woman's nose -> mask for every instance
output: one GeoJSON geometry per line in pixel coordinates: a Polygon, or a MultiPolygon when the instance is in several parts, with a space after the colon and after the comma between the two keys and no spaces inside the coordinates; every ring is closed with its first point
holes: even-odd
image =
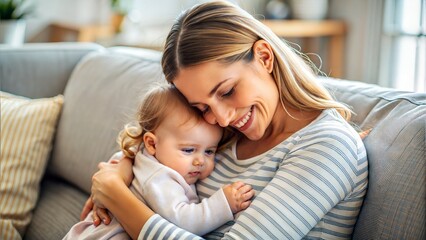
{"type": "Polygon", "coordinates": [[[228,107],[224,106],[218,106],[216,107],[211,107],[211,111],[212,119],[214,119],[213,123],[208,121],[209,123],[213,124],[217,123],[222,127],[227,127],[229,124],[231,120],[231,111],[228,107]]]}

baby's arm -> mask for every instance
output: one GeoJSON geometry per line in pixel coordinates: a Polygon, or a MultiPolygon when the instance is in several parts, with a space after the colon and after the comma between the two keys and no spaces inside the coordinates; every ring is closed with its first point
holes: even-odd
{"type": "MultiPolygon", "coordinates": [[[[243,200],[242,195],[247,192],[245,185],[241,183],[236,183],[222,189],[220,189],[208,198],[206,198],[199,202],[194,188],[188,185],[183,178],[176,173],[169,171],[158,170],[139,190],[143,191],[143,197],[151,208],[155,212],[171,222],[184,229],[197,235],[203,235],[213,230],[227,222],[233,220],[233,210],[240,211],[245,206],[250,204],[243,200]],[[231,211],[224,189],[228,192],[229,197],[233,206],[231,211]]],[[[135,174],[136,178],[141,175],[135,174]]]]}
{"type": "Polygon", "coordinates": [[[254,191],[251,186],[246,184],[242,182],[234,182],[236,183],[226,185],[223,187],[223,191],[225,195],[229,205],[231,209],[234,214],[240,211],[245,209],[250,205],[252,197],[254,196],[254,191]]]}

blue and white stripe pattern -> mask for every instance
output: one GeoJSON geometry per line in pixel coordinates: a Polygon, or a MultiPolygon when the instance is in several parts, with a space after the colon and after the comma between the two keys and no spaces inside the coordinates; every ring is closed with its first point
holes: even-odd
{"type": "MultiPolygon", "coordinates": [[[[362,141],[350,125],[334,110],[330,109],[325,111],[313,122],[264,154],[245,160],[236,160],[235,147],[226,150],[218,155],[219,160],[213,173],[206,179],[198,183],[197,188],[200,198],[208,197],[225,184],[240,181],[252,185],[256,192],[256,196],[249,208],[237,216],[235,221],[229,222],[208,235],[203,237],[211,239],[350,239],[367,188],[368,164],[365,150],[362,141]]],[[[197,239],[192,235],[164,220],[159,215],[155,215],[144,225],[139,238],[144,239],[154,236],[172,237],[183,236],[177,239],[197,239]]]]}

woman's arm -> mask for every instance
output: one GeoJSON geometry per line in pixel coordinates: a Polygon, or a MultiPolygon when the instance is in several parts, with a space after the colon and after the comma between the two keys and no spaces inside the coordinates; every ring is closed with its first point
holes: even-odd
{"type": "Polygon", "coordinates": [[[123,158],[119,161],[110,163],[99,163],[99,172],[96,172],[92,179],[92,200],[95,205],[102,208],[107,208],[118,220],[126,231],[132,238],[136,239],[142,227],[149,218],[155,213],[138,199],[133,194],[128,187],[133,177],[132,170],[132,160],[127,158],[123,158]]]}
{"type": "MultiPolygon", "coordinates": [[[[102,222],[105,224],[109,224],[111,220],[107,209],[99,207],[93,204],[92,195],[86,201],[80,216],[80,221],[82,221],[88,216],[89,212],[93,210],[92,216],[94,225],[97,226],[102,222]]],[[[112,156],[108,161],[108,163],[115,164],[121,163],[116,167],[119,167],[119,170],[127,186],[129,186],[133,178],[133,173],[132,168],[133,160],[125,157],[121,151],[119,151],[112,155],[112,156]]]]}

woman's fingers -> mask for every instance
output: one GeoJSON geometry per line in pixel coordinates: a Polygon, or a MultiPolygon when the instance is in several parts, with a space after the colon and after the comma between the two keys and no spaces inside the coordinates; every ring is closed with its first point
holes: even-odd
{"type": "Polygon", "coordinates": [[[84,205],[83,209],[80,216],[80,221],[84,220],[87,216],[91,210],[92,210],[94,205],[91,197],[89,197],[86,201],[84,205]]]}
{"type": "Polygon", "coordinates": [[[107,209],[103,208],[97,208],[96,213],[97,211],[97,214],[102,222],[103,223],[107,225],[111,222],[111,218],[108,213],[107,209]]]}
{"type": "Polygon", "coordinates": [[[117,164],[121,161],[116,159],[112,159],[108,161],[108,163],[113,164],[117,164]]]}
{"type": "Polygon", "coordinates": [[[92,215],[93,223],[95,227],[100,225],[101,221],[100,217],[99,217],[97,212],[98,206],[97,208],[95,204],[93,207],[93,213],[92,215]]]}
{"type": "Polygon", "coordinates": [[[101,162],[99,163],[98,164],[98,169],[101,169],[105,167],[106,165],[107,167],[109,163],[105,162],[101,162]]]}
{"type": "Polygon", "coordinates": [[[111,218],[108,213],[107,209],[103,208],[100,208],[95,205],[94,204],[93,211],[93,216],[92,214],[93,223],[95,226],[99,226],[102,222],[103,223],[107,225],[111,222],[111,218]]]}
{"type": "Polygon", "coordinates": [[[117,173],[123,180],[127,186],[131,186],[130,185],[134,177],[133,174],[133,160],[129,158],[123,156],[120,160],[112,159],[109,160],[109,162],[100,162],[98,165],[99,172],[102,171],[113,171],[117,173]]]}
{"type": "Polygon", "coordinates": [[[133,172],[133,160],[129,158],[125,157],[124,157],[119,161],[120,162],[116,165],[119,166],[120,175],[121,175],[124,181],[127,186],[131,186],[130,185],[134,177],[133,172]]]}

